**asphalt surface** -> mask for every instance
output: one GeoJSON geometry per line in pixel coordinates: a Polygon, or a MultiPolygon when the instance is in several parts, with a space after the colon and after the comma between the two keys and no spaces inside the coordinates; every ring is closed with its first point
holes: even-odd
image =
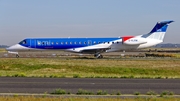
{"type": "Polygon", "coordinates": [[[116,92],[120,91],[123,94],[134,94],[134,92],[140,92],[141,94],[145,94],[149,91],[151,90],[160,93],[166,90],[174,92],[176,94],[180,94],[180,79],[118,79],[108,78],[110,79],[102,78],[34,78],[14,77],[0,77],[0,93],[43,93],[48,92],[46,93],[51,93],[56,89],[60,88],[70,92],[73,93],[77,93],[78,89],[90,90],[91,91],[96,92],[100,90],[104,90],[108,93],[111,94],[112,92],[116,92]]]}

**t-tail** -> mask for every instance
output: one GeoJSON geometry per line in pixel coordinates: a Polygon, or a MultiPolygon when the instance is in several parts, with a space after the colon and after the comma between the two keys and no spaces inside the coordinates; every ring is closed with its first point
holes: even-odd
{"type": "Polygon", "coordinates": [[[172,20],[168,20],[170,21],[165,21],[157,22],[157,23],[151,31],[147,34],[142,35],[143,38],[146,38],[159,40],[163,42],[164,37],[168,26],[170,23],[175,22],[172,20]]]}

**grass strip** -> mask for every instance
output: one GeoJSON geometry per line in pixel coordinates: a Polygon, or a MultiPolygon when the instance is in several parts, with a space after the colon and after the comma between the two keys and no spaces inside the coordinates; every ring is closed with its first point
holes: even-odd
{"type": "Polygon", "coordinates": [[[1,58],[0,61],[0,76],[4,76],[25,77],[61,77],[82,78],[155,78],[159,79],[162,78],[180,78],[180,60],[178,59],[125,59],[72,59],[50,58],[1,58]]]}
{"type": "Polygon", "coordinates": [[[132,98],[96,98],[92,97],[94,98],[90,97],[67,97],[69,98],[65,97],[64,98],[62,97],[45,97],[47,96],[42,97],[28,96],[22,96],[14,95],[13,97],[7,96],[2,96],[0,97],[0,101],[179,101],[180,99],[180,98],[171,98],[173,97],[169,98],[168,97],[162,98],[155,98],[151,97],[145,98],[141,97],[143,98],[140,97],[132,98]]]}

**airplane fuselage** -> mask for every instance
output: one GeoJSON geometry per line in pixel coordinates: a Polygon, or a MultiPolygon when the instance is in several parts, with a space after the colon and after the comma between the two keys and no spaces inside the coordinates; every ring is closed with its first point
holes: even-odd
{"type": "Polygon", "coordinates": [[[81,53],[94,54],[94,56],[98,58],[102,58],[102,55],[99,53],[107,52],[111,52],[125,50],[132,50],[145,48],[154,46],[160,43],[162,43],[167,29],[168,25],[175,21],[170,20],[168,21],[157,22],[157,23],[154,27],[149,33],[136,36],[126,36],[122,37],[106,38],[27,38],[16,44],[6,49],[9,53],[15,53],[18,57],[18,52],[21,51],[34,51],[53,50],[63,50],[73,52],[81,53]]]}
{"type": "MultiPolygon", "coordinates": [[[[132,45],[128,45],[123,43],[122,38],[118,38],[118,37],[116,38],[29,38],[22,41],[18,44],[17,43],[14,47],[10,47],[13,48],[13,51],[30,51],[47,50],[63,50],[75,52],[81,52],[82,50],[86,50],[101,49],[106,49],[106,52],[120,51],[123,50],[131,50],[144,48],[156,45],[157,44],[161,42],[156,42],[159,40],[155,40],[149,39],[150,40],[143,44],[132,45]]],[[[133,41],[138,41],[138,39],[130,40],[133,41]]],[[[8,50],[11,51],[11,49],[8,50]]],[[[91,53],[90,50],[89,52],[91,53]]],[[[86,53],[85,51],[84,53],[86,53]]]]}

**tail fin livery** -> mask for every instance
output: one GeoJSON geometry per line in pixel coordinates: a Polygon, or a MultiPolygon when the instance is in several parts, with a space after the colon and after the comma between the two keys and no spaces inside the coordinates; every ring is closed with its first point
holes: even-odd
{"type": "Polygon", "coordinates": [[[150,33],[142,35],[142,37],[146,38],[155,39],[163,41],[167,28],[170,23],[175,22],[171,20],[170,21],[166,21],[158,22],[157,23],[154,27],[150,32],[150,33]]]}

